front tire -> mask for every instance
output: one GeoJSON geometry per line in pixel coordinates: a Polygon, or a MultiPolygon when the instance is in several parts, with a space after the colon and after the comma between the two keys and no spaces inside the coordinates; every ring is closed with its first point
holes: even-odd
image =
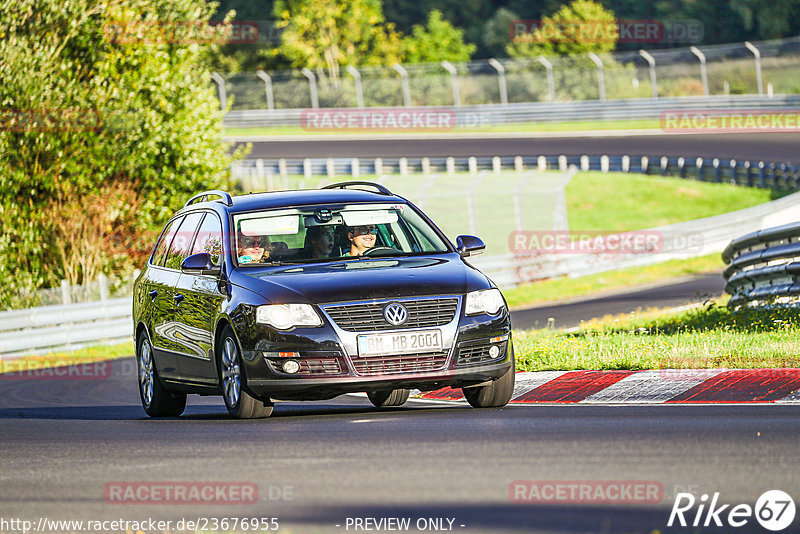
{"type": "Polygon", "coordinates": [[[229,325],[223,331],[218,349],[218,363],[222,395],[229,413],[233,417],[243,419],[252,419],[269,417],[273,410],[273,406],[269,399],[263,400],[254,397],[247,392],[246,381],[242,366],[241,354],[233,331],[229,325]]]}
{"type": "Polygon", "coordinates": [[[478,387],[468,388],[462,388],[464,396],[471,406],[475,408],[479,408],[502,407],[508,404],[513,395],[515,380],[515,371],[513,347],[510,347],[511,353],[511,366],[504,375],[487,385],[478,387]]]}
{"type": "Polygon", "coordinates": [[[140,334],[137,343],[136,358],[137,362],[139,390],[140,398],[145,412],[152,417],[178,417],[184,412],[186,404],[186,394],[176,393],[170,393],[161,382],[154,361],[152,347],[147,332],[143,330],[140,334]]]}
{"type": "Polygon", "coordinates": [[[404,404],[408,400],[410,393],[410,389],[394,389],[396,390],[367,392],[367,395],[371,403],[378,408],[385,407],[399,406],[404,404]]]}

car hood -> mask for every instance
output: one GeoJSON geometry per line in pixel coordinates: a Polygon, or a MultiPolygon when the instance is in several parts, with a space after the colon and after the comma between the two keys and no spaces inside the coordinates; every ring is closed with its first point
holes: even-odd
{"type": "Polygon", "coordinates": [[[443,254],[435,256],[393,257],[383,257],[299,265],[295,264],[261,269],[253,268],[235,269],[231,275],[231,282],[256,292],[274,303],[294,302],[299,303],[322,303],[417,296],[456,294],[491,287],[490,282],[482,273],[468,264],[457,254],[443,254]]]}

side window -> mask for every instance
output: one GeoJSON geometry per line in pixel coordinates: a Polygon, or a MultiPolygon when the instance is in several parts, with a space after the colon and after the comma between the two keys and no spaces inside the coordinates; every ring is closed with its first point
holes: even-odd
{"type": "Polygon", "coordinates": [[[199,223],[203,215],[201,212],[195,212],[186,216],[175,235],[173,239],[166,258],[165,267],[173,269],[180,269],[181,264],[185,258],[189,256],[192,240],[199,223]]]}
{"type": "Polygon", "coordinates": [[[196,254],[205,252],[209,254],[214,265],[220,265],[220,258],[222,238],[222,232],[220,220],[214,213],[207,213],[200,226],[197,234],[191,254],[196,254]]]}
{"type": "Polygon", "coordinates": [[[184,217],[179,217],[170,222],[162,233],[162,234],[155,248],[152,261],[152,264],[158,266],[163,266],[164,260],[165,257],[178,228],[184,217]]]}

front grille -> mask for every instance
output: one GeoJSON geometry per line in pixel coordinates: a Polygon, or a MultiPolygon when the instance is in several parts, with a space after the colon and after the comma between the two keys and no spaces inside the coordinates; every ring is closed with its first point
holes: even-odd
{"type": "Polygon", "coordinates": [[[461,343],[458,347],[457,358],[457,365],[468,365],[500,359],[505,355],[507,341],[499,342],[500,353],[498,357],[492,358],[489,354],[489,350],[491,345],[488,340],[481,340],[476,342],[474,341],[461,343]]]}
{"type": "Polygon", "coordinates": [[[321,358],[319,359],[304,359],[300,360],[300,370],[297,372],[302,375],[333,375],[342,373],[339,360],[335,358],[321,358]]]}
{"type": "Polygon", "coordinates": [[[408,319],[402,325],[396,326],[391,324],[384,318],[383,311],[386,305],[394,301],[387,301],[379,303],[349,304],[328,306],[324,308],[333,321],[341,328],[348,331],[360,332],[431,327],[445,325],[453,320],[458,306],[458,299],[454,297],[403,301],[397,301],[408,310],[408,319]]]}
{"type": "Polygon", "coordinates": [[[362,375],[377,375],[403,373],[426,372],[438,370],[445,366],[447,359],[447,351],[423,354],[410,354],[394,356],[375,357],[365,358],[354,358],[353,363],[357,372],[362,375]]]}

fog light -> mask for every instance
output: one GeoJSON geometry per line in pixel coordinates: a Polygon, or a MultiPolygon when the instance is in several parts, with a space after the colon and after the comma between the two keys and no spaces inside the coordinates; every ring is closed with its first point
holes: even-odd
{"type": "Polygon", "coordinates": [[[495,358],[499,356],[500,352],[500,348],[496,345],[492,345],[489,350],[489,355],[491,358],[495,358]]]}
{"type": "Polygon", "coordinates": [[[285,373],[290,374],[294,374],[298,372],[300,368],[299,363],[295,360],[287,360],[283,362],[282,368],[285,373]]]}

